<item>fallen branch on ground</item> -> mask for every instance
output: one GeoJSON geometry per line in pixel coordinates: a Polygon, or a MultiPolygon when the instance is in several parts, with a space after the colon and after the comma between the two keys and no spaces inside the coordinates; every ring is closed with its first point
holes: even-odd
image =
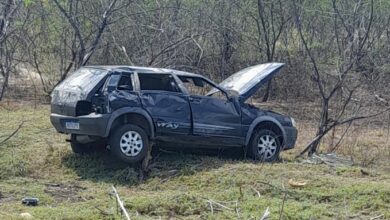
{"type": "Polygon", "coordinates": [[[287,200],[287,196],[288,192],[285,188],[284,185],[282,185],[284,190],[284,194],[282,202],[282,206],[279,214],[279,220],[280,220],[284,219],[282,217],[285,204],[286,200],[287,200]]]}
{"type": "Polygon", "coordinates": [[[127,220],[130,220],[130,217],[127,211],[124,206],[123,202],[120,198],[118,193],[115,187],[112,184],[112,188],[116,198],[116,200],[120,207],[122,212],[123,212],[126,217],[127,220]]]}
{"type": "MultiPolygon", "coordinates": [[[[300,154],[295,157],[297,158],[302,157],[305,153],[309,151],[315,143],[321,141],[322,138],[331,130],[335,127],[356,121],[364,119],[372,118],[380,115],[390,111],[390,108],[386,108],[385,110],[375,113],[367,115],[353,116],[349,118],[342,120],[337,120],[330,124],[322,133],[317,135],[310,143],[306,145],[304,149],[300,154]]],[[[308,155],[311,156],[312,156],[312,154],[308,155]]]]}
{"type": "Polygon", "coordinates": [[[259,198],[261,197],[261,196],[260,192],[253,187],[250,188],[256,193],[259,198]]]}
{"type": "Polygon", "coordinates": [[[269,207],[267,207],[263,215],[260,219],[261,220],[265,220],[269,218],[270,214],[269,207]]]}
{"type": "Polygon", "coordinates": [[[13,132],[0,142],[0,146],[6,142],[19,132],[19,131],[22,127],[25,122],[26,121],[22,121],[19,125],[16,130],[13,131],[13,132]]]}
{"type": "Polygon", "coordinates": [[[207,199],[206,198],[207,201],[210,205],[212,208],[212,204],[216,204],[218,206],[222,208],[226,208],[225,209],[233,211],[233,209],[226,206],[220,203],[213,200],[207,199]]]}

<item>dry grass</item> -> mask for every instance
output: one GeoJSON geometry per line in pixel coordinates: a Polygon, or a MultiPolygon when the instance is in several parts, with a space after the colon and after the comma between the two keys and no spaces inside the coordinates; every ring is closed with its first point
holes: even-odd
{"type": "MultiPolygon", "coordinates": [[[[136,169],[117,162],[108,153],[101,152],[86,156],[78,156],[71,153],[68,144],[64,142],[65,136],[56,133],[48,120],[49,106],[31,106],[23,104],[11,103],[0,106],[0,137],[9,134],[22,120],[26,120],[25,125],[17,135],[4,145],[0,146],[0,219],[17,219],[20,213],[28,212],[38,219],[121,219],[116,210],[115,200],[109,196],[112,184],[117,186],[118,191],[133,219],[152,219],[165,218],[188,219],[237,219],[239,214],[242,219],[258,219],[269,206],[271,213],[271,219],[278,219],[284,195],[283,188],[287,189],[288,193],[282,215],[286,219],[367,219],[379,216],[383,219],[390,218],[390,201],[389,150],[387,130],[378,128],[372,129],[369,125],[352,129],[337,151],[348,157],[353,157],[357,164],[370,166],[368,167],[354,166],[330,167],[326,165],[314,165],[304,164],[294,158],[312,136],[315,130],[312,124],[304,121],[298,122],[300,133],[296,149],[283,153],[284,162],[273,164],[259,164],[227,153],[223,155],[167,153],[156,152],[150,175],[145,182],[138,182],[136,169]],[[27,196],[35,196],[41,200],[38,207],[26,207],[21,204],[21,199],[27,196]],[[307,185],[301,188],[290,187],[288,183],[289,179],[305,181],[307,185]],[[214,204],[212,213],[208,200],[216,201],[229,208],[218,207],[214,204]]],[[[329,136],[322,144],[321,150],[326,151],[331,140],[329,136]]]]}
{"type": "MultiPolygon", "coordinates": [[[[351,126],[345,125],[337,127],[326,135],[323,139],[320,146],[320,153],[324,153],[335,152],[351,159],[358,165],[365,166],[382,166],[386,167],[390,166],[390,112],[374,118],[354,122],[351,126]]],[[[300,153],[316,134],[317,124],[316,118],[320,112],[320,107],[318,104],[301,102],[287,103],[272,102],[264,104],[255,102],[254,104],[261,108],[274,110],[294,117],[297,121],[299,133],[296,148],[290,151],[286,152],[287,158],[292,158],[300,153]]]]}
{"type": "MultiPolygon", "coordinates": [[[[389,128],[384,126],[373,125],[362,123],[356,124],[348,128],[348,126],[340,126],[333,130],[327,135],[323,139],[320,146],[320,153],[327,153],[334,152],[340,155],[342,155],[350,159],[355,162],[355,164],[366,167],[369,166],[382,166],[386,167],[390,165],[389,161],[390,157],[390,143],[389,128]]],[[[316,133],[316,127],[314,123],[306,121],[299,121],[298,126],[299,134],[297,142],[297,147],[287,154],[296,155],[312,140],[316,133]]]]}

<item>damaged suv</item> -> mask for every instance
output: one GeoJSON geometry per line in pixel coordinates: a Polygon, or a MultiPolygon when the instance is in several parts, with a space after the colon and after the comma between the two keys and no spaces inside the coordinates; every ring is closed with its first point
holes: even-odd
{"type": "Polygon", "coordinates": [[[92,150],[99,143],[104,143],[117,158],[129,163],[135,163],[141,161],[146,155],[152,142],[162,146],[223,148],[227,147],[243,147],[249,155],[255,159],[265,161],[273,161],[277,159],[281,151],[293,148],[297,137],[297,131],[293,118],[270,111],[262,110],[244,102],[250,97],[275,74],[285,65],[281,63],[267,63],[246,68],[234,74],[219,84],[212,81],[200,75],[181,71],[167,69],[125,66],[91,66],[81,68],[71,75],[55,88],[52,94],[51,111],[51,122],[58,132],[70,134],[70,142],[72,149],[75,153],[84,153],[92,150]]]}

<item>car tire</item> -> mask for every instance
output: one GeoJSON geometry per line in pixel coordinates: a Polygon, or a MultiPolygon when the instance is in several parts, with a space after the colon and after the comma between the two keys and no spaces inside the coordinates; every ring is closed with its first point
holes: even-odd
{"type": "Polygon", "coordinates": [[[77,154],[87,154],[93,152],[94,152],[94,147],[91,146],[91,144],[85,144],[79,143],[76,141],[76,137],[73,133],[71,136],[71,141],[70,143],[72,151],[77,154]]]}
{"type": "Polygon", "coordinates": [[[130,164],[136,163],[142,161],[145,157],[147,153],[149,146],[149,142],[148,137],[146,133],[143,129],[138,126],[130,124],[126,124],[118,127],[113,130],[111,134],[109,139],[110,149],[113,154],[119,159],[127,163],[132,163],[130,164]]]}
{"type": "Polygon", "coordinates": [[[258,160],[264,162],[273,162],[278,160],[281,149],[281,145],[280,140],[277,134],[274,132],[270,130],[266,129],[258,129],[254,134],[248,147],[248,152],[253,159],[258,160]]]}

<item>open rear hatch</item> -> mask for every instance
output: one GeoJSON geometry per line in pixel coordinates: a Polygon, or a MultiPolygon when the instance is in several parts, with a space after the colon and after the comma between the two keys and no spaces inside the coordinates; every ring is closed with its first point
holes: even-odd
{"type": "Polygon", "coordinates": [[[90,102],[92,97],[102,85],[104,82],[108,72],[108,70],[101,69],[88,67],[84,67],[79,69],[67,78],[56,87],[53,91],[51,95],[52,98],[51,103],[51,112],[62,115],[71,116],[77,116],[77,107],[81,105],[86,105],[86,103],[90,102]]]}
{"type": "Polygon", "coordinates": [[[240,99],[244,102],[251,96],[263,85],[277,73],[284,65],[284,63],[267,63],[265,64],[261,64],[249,67],[242,70],[232,75],[220,83],[219,85],[224,88],[228,90],[232,90],[240,95],[240,99]]]}

